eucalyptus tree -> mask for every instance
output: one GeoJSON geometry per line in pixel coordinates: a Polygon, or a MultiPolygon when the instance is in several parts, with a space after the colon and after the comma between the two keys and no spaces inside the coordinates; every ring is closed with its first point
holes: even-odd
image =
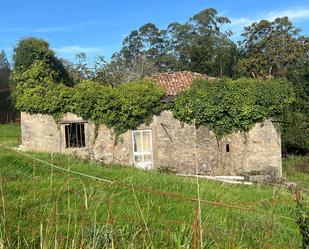
{"type": "Polygon", "coordinates": [[[301,70],[308,61],[309,55],[309,38],[301,35],[301,29],[294,27],[287,17],[283,17],[281,18],[277,18],[273,21],[262,20],[254,23],[249,26],[245,27],[242,35],[244,39],[240,44],[241,57],[237,65],[238,71],[246,76],[267,78],[274,77],[283,77],[301,70]]]}
{"type": "Polygon", "coordinates": [[[235,60],[236,50],[236,46],[229,38],[231,31],[222,31],[222,26],[230,22],[227,17],[218,16],[217,12],[214,8],[209,8],[198,13],[183,24],[175,22],[168,25],[166,29],[159,29],[154,23],[148,23],[144,25],[137,30],[133,30],[124,40],[122,49],[113,56],[112,63],[124,63],[130,67],[130,66],[138,61],[145,60],[154,65],[157,70],[162,72],[166,71],[189,70],[215,75],[226,76],[231,75],[235,60]]]}

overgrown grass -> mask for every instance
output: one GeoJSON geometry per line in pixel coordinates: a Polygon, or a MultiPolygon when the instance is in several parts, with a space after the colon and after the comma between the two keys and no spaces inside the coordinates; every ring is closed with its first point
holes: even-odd
{"type": "Polygon", "coordinates": [[[309,156],[289,156],[283,160],[283,168],[284,176],[288,179],[296,182],[301,186],[306,189],[309,190],[309,156]]]}
{"type": "MultiPolygon", "coordinates": [[[[198,202],[184,197],[196,198],[197,194],[196,180],[155,172],[147,172],[128,167],[100,165],[57,154],[29,153],[31,155],[64,168],[74,170],[114,181],[114,183],[105,183],[61,171],[1,147],[0,152],[0,248],[193,248],[194,244],[200,245],[196,223],[198,202]]],[[[252,186],[238,186],[200,180],[200,195],[202,200],[223,203],[227,206],[202,202],[202,221],[201,225],[203,248],[300,248],[300,237],[295,220],[295,207],[292,193],[280,187],[252,186]]],[[[17,145],[18,127],[0,126],[0,130],[13,136],[1,135],[0,142],[12,146],[17,145]]]]}

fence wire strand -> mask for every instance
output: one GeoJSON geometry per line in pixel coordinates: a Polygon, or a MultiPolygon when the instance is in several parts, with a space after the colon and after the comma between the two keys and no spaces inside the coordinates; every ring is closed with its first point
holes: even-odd
{"type": "MultiPolygon", "coordinates": [[[[134,188],[134,190],[141,192],[151,193],[157,195],[164,196],[176,199],[180,199],[195,202],[199,202],[201,203],[224,208],[235,209],[244,211],[257,213],[265,215],[274,216],[272,212],[265,211],[250,207],[246,207],[233,204],[225,203],[218,201],[199,199],[198,197],[182,195],[177,193],[161,191],[143,186],[123,183],[118,181],[98,177],[84,173],[66,168],[61,167],[38,158],[16,149],[0,144],[0,148],[1,147],[7,150],[12,151],[25,157],[27,157],[33,160],[49,166],[58,170],[80,176],[84,177],[104,183],[130,189],[134,188]]],[[[295,221],[295,218],[290,217],[281,215],[276,215],[276,217],[284,219],[295,221]]],[[[255,203],[251,203],[252,205],[255,203]]]]}

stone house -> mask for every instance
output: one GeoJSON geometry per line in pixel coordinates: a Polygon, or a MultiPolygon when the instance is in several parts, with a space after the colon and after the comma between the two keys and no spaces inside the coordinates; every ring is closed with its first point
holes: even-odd
{"type": "MultiPolygon", "coordinates": [[[[183,124],[172,116],[171,111],[164,111],[158,116],[154,116],[152,121],[149,125],[143,124],[134,130],[130,130],[123,134],[116,145],[114,141],[113,131],[102,125],[96,130],[95,126],[91,121],[83,119],[71,113],[67,113],[58,125],[54,120],[50,115],[21,113],[22,142],[20,149],[70,154],[76,155],[83,158],[87,158],[105,163],[117,163],[125,165],[134,165],[139,168],[146,169],[167,169],[178,173],[187,174],[222,175],[238,175],[263,174],[281,177],[282,173],[281,162],[281,141],[280,136],[271,120],[267,120],[261,123],[257,123],[247,134],[236,133],[228,135],[218,140],[213,132],[205,127],[197,128],[193,125],[183,124]]],[[[186,71],[182,72],[157,74],[151,78],[165,89],[167,97],[164,101],[169,101],[180,92],[190,86],[193,80],[198,78],[209,79],[207,75],[199,74],[186,71]]]]}

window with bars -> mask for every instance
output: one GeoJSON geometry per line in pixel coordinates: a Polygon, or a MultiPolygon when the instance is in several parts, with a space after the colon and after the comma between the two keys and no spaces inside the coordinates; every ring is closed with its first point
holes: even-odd
{"type": "Polygon", "coordinates": [[[69,123],[71,124],[66,124],[64,125],[65,131],[65,147],[68,148],[81,148],[86,147],[85,134],[85,124],[83,123],[69,123]]]}

